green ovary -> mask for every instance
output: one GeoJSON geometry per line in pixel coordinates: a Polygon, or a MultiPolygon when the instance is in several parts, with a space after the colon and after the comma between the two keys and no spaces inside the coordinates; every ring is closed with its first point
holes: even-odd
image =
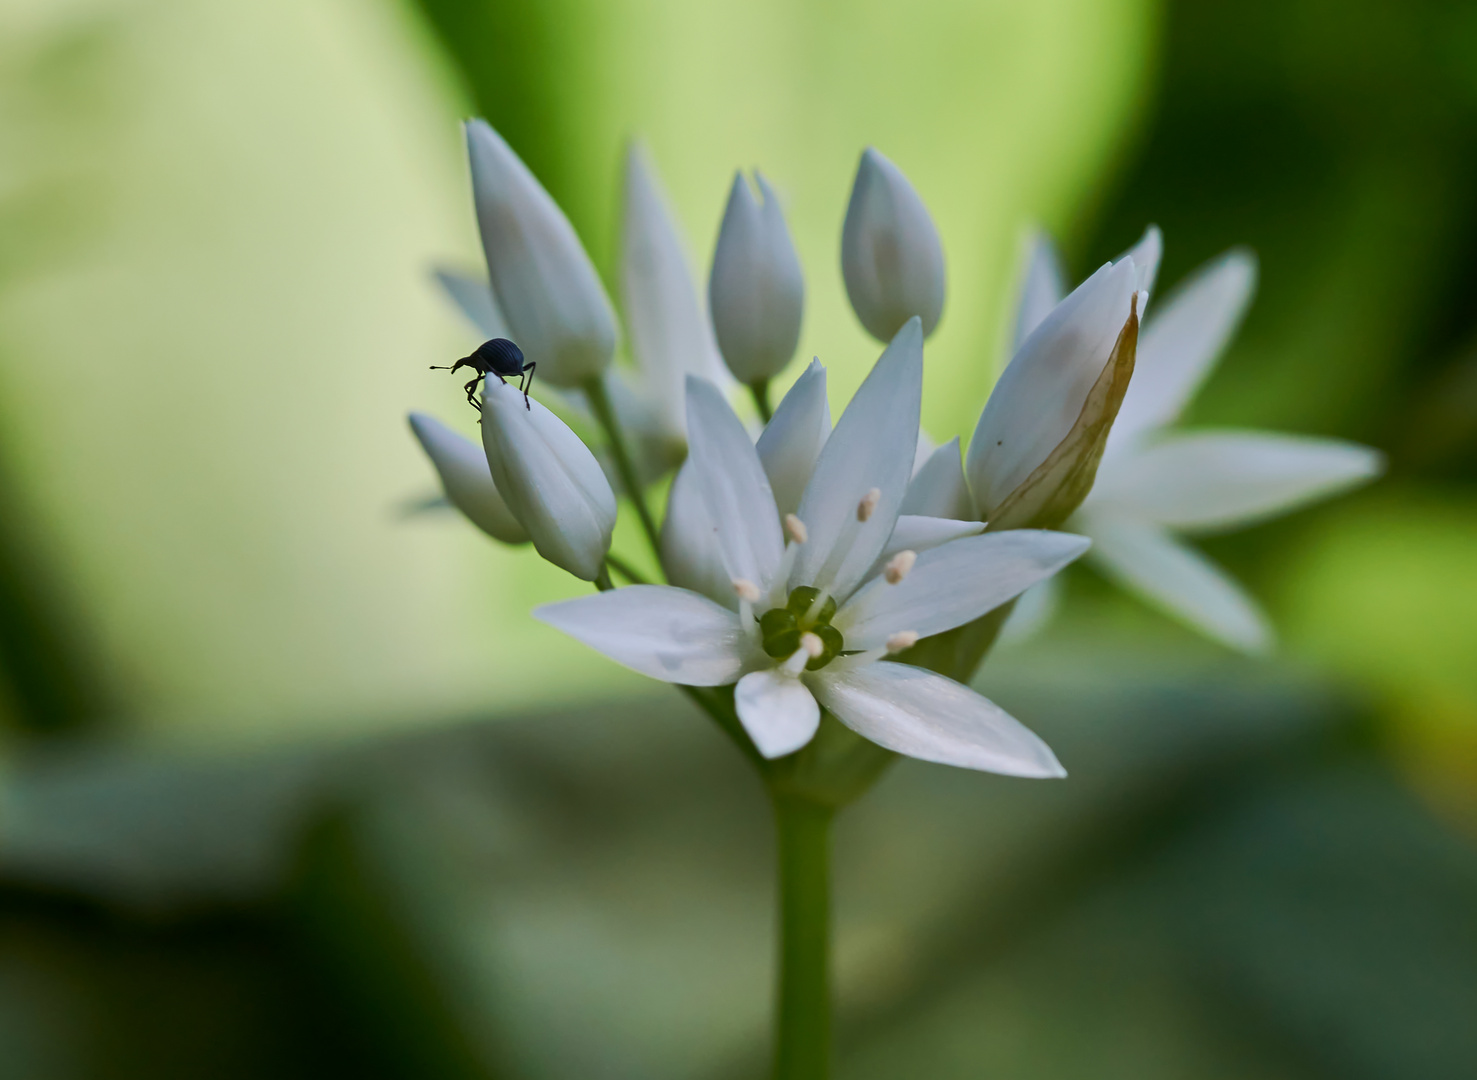
{"type": "Polygon", "coordinates": [[[842,652],[843,640],[841,633],[830,624],[837,607],[835,600],[827,596],[812,616],[811,612],[821,594],[817,588],[803,586],[792,590],[784,607],[771,609],[759,617],[763,650],[772,658],[783,660],[793,655],[801,646],[801,637],[806,631],[815,634],[822,642],[825,651],[807,661],[807,670],[813,671],[822,668],[842,652]]]}

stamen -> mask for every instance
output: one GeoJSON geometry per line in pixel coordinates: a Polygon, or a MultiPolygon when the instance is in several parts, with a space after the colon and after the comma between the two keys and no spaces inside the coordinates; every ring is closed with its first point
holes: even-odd
{"type": "Polygon", "coordinates": [[[874,487],[867,492],[858,505],[857,514],[857,520],[863,523],[867,522],[879,504],[882,493],[879,488],[874,487]]]}
{"type": "Polygon", "coordinates": [[[920,636],[914,631],[900,631],[889,636],[886,642],[886,651],[890,655],[902,652],[916,644],[920,636]]]}
{"type": "Polygon", "coordinates": [[[807,632],[801,635],[801,649],[807,653],[811,660],[819,657],[825,652],[825,646],[820,637],[813,633],[807,632]]]}
{"type": "Polygon", "coordinates": [[[808,634],[802,637],[802,645],[780,666],[779,670],[791,676],[798,676],[805,668],[812,656],[804,642],[804,637],[814,637],[808,634]]]}
{"type": "Polygon", "coordinates": [[[898,584],[906,578],[916,562],[917,558],[917,552],[910,550],[903,550],[892,557],[885,566],[883,576],[888,583],[894,585],[898,584]]]}
{"type": "Polygon", "coordinates": [[[754,616],[753,606],[760,598],[761,594],[757,586],[746,579],[733,579],[732,585],[739,602],[739,619],[746,636],[757,641],[761,636],[760,628],[754,616]]]}
{"type": "Polygon", "coordinates": [[[808,539],[808,529],[797,515],[790,513],[784,517],[784,526],[786,534],[790,540],[797,544],[805,544],[808,539]]]}
{"type": "Polygon", "coordinates": [[[801,545],[793,540],[786,544],[781,561],[774,575],[768,601],[770,607],[782,607],[785,603],[789,579],[801,545]]]}

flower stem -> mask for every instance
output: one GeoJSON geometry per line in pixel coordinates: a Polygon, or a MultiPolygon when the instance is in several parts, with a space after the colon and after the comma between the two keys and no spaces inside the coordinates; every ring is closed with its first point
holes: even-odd
{"type": "Polygon", "coordinates": [[[827,1080],[830,1067],[830,901],[829,834],[833,808],[776,791],[772,796],[777,830],[777,859],[779,902],[779,968],[773,1080],[827,1080]]]}
{"type": "Polygon", "coordinates": [[[583,388],[596,419],[605,433],[621,484],[634,505],[641,523],[654,552],[659,556],[660,550],[658,532],[645,500],[645,496],[604,385],[598,377],[585,383],[583,388]]]}
{"type": "Polygon", "coordinates": [[[632,584],[648,584],[645,578],[625,560],[612,553],[607,553],[606,560],[607,569],[612,569],[624,577],[632,584]]]}
{"type": "Polygon", "coordinates": [[[769,400],[769,379],[760,379],[748,385],[761,419],[766,424],[771,420],[773,412],[769,400]]]}
{"type": "Polygon", "coordinates": [[[608,566],[602,566],[599,575],[593,583],[599,591],[610,591],[615,588],[610,577],[608,566]]]}

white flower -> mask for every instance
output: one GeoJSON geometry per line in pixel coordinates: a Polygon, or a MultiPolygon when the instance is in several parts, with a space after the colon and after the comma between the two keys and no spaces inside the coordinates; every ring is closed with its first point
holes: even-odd
{"type": "Polygon", "coordinates": [[[477,217],[492,287],[500,312],[529,362],[537,363],[536,377],[554,386],[577,387],[602,374],[611,360],[616,338],[614,314],[594,267],[565,215],[507,144],[485,121],[471,120],[465,125],[477,217]]]}
{"type": "Polygon", "coordinates": [[[511,544],[528,542],[529,536],[507,505],[493,481],[484,450],[435,419],[423,413],[410,413],[409,421],[413,431],[438,472],[447,499],[479,528],[497,540],[511,544]]]}
{"type": "Polygon", "coordinates": [[[748,385],[764,381],[781,371],[792,359],[799,340],[804,300],[804,284],[801,269],[778,199],[762,175],[754,174],[764,200],[761,208],[741,173],[735,176],[718,237],[709,282],[709,306],[716,339],[724,362],[736,378],[748,385]]]}
{"type": "Polygon", "coordinates": [[[650,411],[645,425],[681,446],[685,445],[686,427],[685,397],[686,378],[690,373],[719,382],[727,378],[673,218],[648,155],[641,146],[632,143],[626,154],[619,260],[621,300],[638,374],[633,390],[650,411]]]}
{"type": "Polygon", "coordinates": [[[1266,650],[1274,640],[1270,625],[1254,600],[1222,570],[1175,534],[1221,531],[1257,522],[1370,480],[1382,470],[1382,455],[1369,448],[1338,440],[1242,431],[1170,431],[1234,333],[1255,289],[1256,265],[1251,253],[1235,249],[1200,268],[1157,307],[1141,333],[1135,372],[1111,433],[1094,488],[1068,525],[1094,539],[1092,559],[1109,576],[1178,619],[1229,646],[1251,652],[1266,650]]]}
{"type": "Polygon", "coordinates": [[[615,495],[593,454],[565,424],[535,400],[526,405],[523,393],[493,376],[484,381],[482,423],[483,442],[493,482],[543,558],[591,582],[602,573],[617,514],[615,495]]]}
{"type": "MultiPolygon", "coordinates": [[[[707,515],[693,536],[714,529],[729,602],[676,586],[634,586],[548,606],[534,614],[628,667],[667,682],[709,686],[733,684],[739,718],[762,753],[771,758],[793,752],[810,742],[823,705],[861,735],[898,752],[935,761],[1025,776],[1063,775],[1051,751],[1026,729],[974,691],[921,668],[879,661],[924,637],[967,623],[1054,572],[1085,551],[1087,541],[1064,534],[1030,531],[964,536],[918,554],[905,548],[888,555],[912,469],[921,394],[922,333],[917,319],[910,321],[884,353],[816,457],[796,512],[782,520],[761,454],[716,387],[693,378],[688,393],[692,487],[707,515]]],[[[782,469],[813,454],[815,425],[796,415],[785,429],[792,439],[770,449],[782,469]]],[[[817,413],[813,383],[792,408],[817,413]]]]}
{"type": "Polygon", "coordinates": [[[888,342],[912,315],[921,318],[925,337],[931,334],[939,321],[945,299],[945,264],[940,238],[928,211],[915,189],[895,164],[871,147],[861,157],[844,221],[841,259],[845,285],[853,308],[865,328],[877,339],[888,342]]]}
{"type": "Polygon", "coordinates": [[[1144,272],[1131,255],[1103,266],[1056,306],[1024,338],[989,397],[969,445],[965,467],[978,514],[988,521],[1074,430],[1090,393],[1101,377],[1130,318],[1144,272]]]}

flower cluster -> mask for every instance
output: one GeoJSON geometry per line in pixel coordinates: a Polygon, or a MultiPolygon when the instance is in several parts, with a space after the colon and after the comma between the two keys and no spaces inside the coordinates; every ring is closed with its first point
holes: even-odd
{"type": "MultiPolygon", "coordinates": [[[[1242,486],[1159,515],[1145,500],[1173,500],[1179,473],[1257,471],[1267,455],[1254,446],[1243,456],[1233,441],[1179,448],[1149,435],[1174,416],[1235,319],[1223,268],[1193,281],[1138,339],[1159,259],[1158,230],[1064,296],[1049,247],[1040,246],[1023,289],[1012,357],[984,408],[964,458],[957,437],[936,448],[919,434],[925,339],[940,321],[946,295],[944,250],[924,202],[897,166],[870,148],[860,161],[840,241],[844,283],[859,321],[886,348],[832,430],[824,367],[813,361],[770,415],[768,385],[795,357],[804,312],[805,282],[778,197],[761,175],[735,177],[718,235],[704,307],[648,156],[633,147],[626,164],[618,282],[634,368],[612,366],[618,335],[613,307],[567,219],[505,142],[482,121],[466,127],[477,211],[490,282],[443,272],[445,287],[485,335],[514,337],[541,377],[536,393],[603,426],[607,440],[597,455],[552,411],[488,375],[481,398],[481,448],[419,413],[410,424],[440,474],[448,500],[502,543],[531,542],[541,556],[600,588],[595,594],[539,608],[535,616],[637,672],[686,687],[717,688],[754,750],[766,760],[796,753],[815,738],[824,712],[874,744],[919,758],[1024,777],[1064,775],[1048,746],[966,683],[1015,597],[1044,583],[1097,542],[1120,568],[1134,535],[1172,527],[1263,512],[1307,496],[1312,460],[1279,504],[1242,486]],[[607,571],[619,491],[628,496],[646,528],[668,583],[613,587],[607,571]],[[646,487],[675,467],[660,528],[646,509],[646,487]],[[729,403],[737,386],[749,387],[764,424],[752,431],[729,403]]],[[[1322,459],[1323,491],[1348,478],[1322,459]]],[[[1149,548],[1139,545],[1136,566],[1145,574],[1149,548]]]]}

